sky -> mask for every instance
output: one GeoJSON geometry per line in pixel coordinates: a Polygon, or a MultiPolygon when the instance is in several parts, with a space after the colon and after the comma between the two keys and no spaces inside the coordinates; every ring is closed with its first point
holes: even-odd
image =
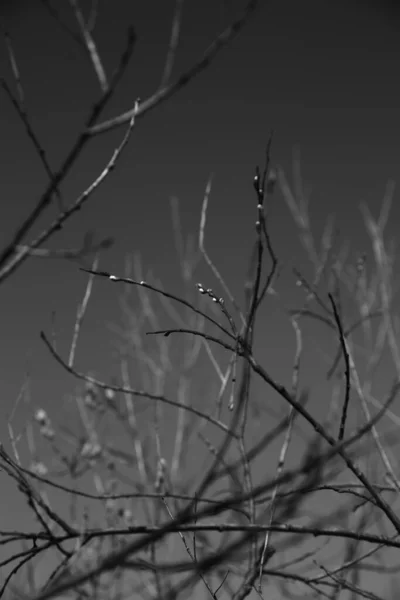
{"type": "MultiPolygon", "coordinates": [[[[86,231],[93,230],[99,238],[114,237],[114,247],[101,254],[99,267],[120,276],[125,272],[127,257],[140,256],[145,280],[149,270],[173,293],[184,292],[171,219],[171,198],[178,199],[182,229],[197,242],[201,207],[206,185],[212,175],[206,231],[206,248],[234,293],[240,298],[254,236],[256,202],[252,181],[256,165],[262,166],[268,136],[273,129],[272,160],[292,180],[293,156],[300,156],[303,179],[311,189],[310,211],[313,230],[319,240],[329,214],[335,215],[341,240],[349,242],[352,259],[371,249],[359,208],[363,201],[377,217],[388,180],[399,181],[400,82],[397,74],[400,56],[400,16],[395,3],[383,2],[308,0],[272,0],[261,4],[242,32],[226,47],[210,66],[181,91],[139,120],[117,167],[79,213],[50,242],[51,249],[79,246],[86,231]]],[[[51,333],[53,313],[59,351],[67,357],[77,308],[83,296],[87,278],[73,261],[31,259],[0,286],[0,338],[3,350],[0,371],[1,412],[0,435],[9,448],[7,423],[27,372],[29,376],[29,401],[21,402],[13,418],[16,431],[21,432],[37,406],[43,407],[56,417],[65,410],[68,395],[73,394],[77,384],[52,358],[39,336],[41,330],[51,333]]],[[[10,33],[21,76],[28,113],[54,170],[61,164],[100,91],[92,66],[76,42],[55,22],[39,2],[0,2],[1,25],[10,33]]],[[[144,99],[153,93],[161,80],[174,2],[102,0],[94,35],[107,72],[111,74],[125,45],[127,26],[133,24],[138,38],[131,63],[103,118],[110,118],[132,107],[136,98],[144,99]]],[[[276,297],[269,297],[260,322],[259,353],[279,381],[290,382],[295,337],[282,308],[302,300],[291,270],[295,266],[311,274],[291,216],[279,190],[268,207],[272,241],[283,266],[276,297]]],[[[0,94],[0,239],[3,246],[37,201],[48,179],[7,96],[0,94]]],[[[99,279],[95,283],[75,358],[81,371],[90,371],[107,380],[118,373],[112,324],[121,324],[121,288],[99,279]]],[[[181,40],[172,77],[188,68],[243,6],[240,0],[205,1],[184,4],[181,40]]],[[[62,185],[63,196],[70,202],[100,174],[125,132],[122,128],[94,137],[62,185]]],[[[323,387],[327,353],[333,347],[312,326],[305,335],[310,349],[305,361],[304,382],[314,382],[312,404],[318,415],[326,409],[316,397],[323,387]]],[[[6,492],[0,496],[8,517],[20,518],[24,506],[16,504],[14,487],[2,479],[6,492]]],[[[218,290],[218,284],[203,261],[188,292],[193,295],[195,280],[218,290]]],[[[14,84],[4,43],[0,52],[0,72],[11,88],[14,84]]],[[[396,191],[386,235],[395,237],[400,216],[396,191]]],[[[59,3],[62,21],[76,31],[74,18],[66,3],[59,3]]],[[[205,357],[194,385],[199,395],[204,391],[205,357]]],[[[55,214],[53,205],[32,231],[38,233],[55,214]]]]}

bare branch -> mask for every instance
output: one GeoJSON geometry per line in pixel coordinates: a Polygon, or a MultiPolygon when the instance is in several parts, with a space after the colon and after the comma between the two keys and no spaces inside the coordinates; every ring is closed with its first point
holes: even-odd
{"type": "MultiPolygon", "coordinates": [[[[228,43],[232,41],[245,25],[256,8],[258,4],[258,0],[248,0],[246,7],[240,16],[220,34],[204,53],[203,57],[173,83],[169,84],[155,92],[152,96],[141,102],[137,116],[141,117],[148,112],[175,94],[193,80],[199,73],[208,68],[218,54],[228,43]]],[[[124,113],[100,124],[88,126],[88,135],[94,136],[105,132],[120,126],[129,121],[133,112],[133,108],[124,113]]]]}
{"type": "MultiPolygon", "coordinates": [[[[17,248],[50,203],[54,192],[64,179],[88,142],[90,137],[84,130],[77,139],[60,169],[56,172],[49,186],[43,194],[33,210],[18,228],[9,244],[0,253],[0,282],[10,274],[27,258],[28,254],[15,255],[17,248]]],[[[119,66],[111,82],[108,90],[93,107],[87,121],[87,127],[94,123],[100,115],[111,98],[127,66],[133,51],[136,38],[133,29],[130,29],[126,49],[121,58],[119,66]]],[[[67,209],[49,230],[44,233],[30,246],[37,247],[61,227],[64,221],[78,209],[72,207],[67,209]]],[[[136,104],[128,121],[131,122],[135,116],[136,104]]]]}

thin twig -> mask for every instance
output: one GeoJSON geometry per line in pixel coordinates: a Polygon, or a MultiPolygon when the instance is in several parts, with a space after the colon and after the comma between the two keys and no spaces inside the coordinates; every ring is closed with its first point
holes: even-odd
{"type": "Polygon", "coordinates": [[[201,213],[198,242],[200,251],[211,270],[218,281],[221,285],[224,291],[226,296],[230,301],[238,313],[243,325],[245,324],[245,318],[236,300],[230,290],[224,279],[208,254],[205,248],[204,241],[206,221],[209,197],[211,192],[212,181],[212,177],[210,177],[207,183],[204,195],[201,213]]]}
{"type": "MultiPolygon", "coordinates": [[[[75,322],[73,335],[69,357],[68,362],[69,367],[73,367],[77,343],[81,326],[92,291],[94,276],[93,274],[90,274],[88,280],[84,296],[82,301],[78,308],[75,322]]],[[[92,265],[92,269],[95,270],[97,269],[100,256],[96,255],[92,265]]]]}
{"type": "Polygon", "coordinates": [[[109,87],[106,74],[99,54],[97,48],[90,31],[89,27],[87,27],[84,17],[79,6],[78,0],[69,0],[71,6],[73,10],[81,32],[89,57],[91,61],[102,91],[104,93],[108,92],[109,87]]]}
{"type": "MultiPolygon", "coordinates": [[[[185,537],[181,531],[177,531],[180,537],[189,556],[195,565],[197,562],[195,557],[191,551],[186,541],[185,537]]],[[[212,590],[207,581],[201,572],[198,573],[208,591],[213,599],[217,600],[217,596],[212,590]]],[[[175,519],[164,497],[162,499],[168,513],[173,523],[175,519]]]]}
{"type": "Polygon", "coordinates": [[[203,412],[189,405],[183,405],[162,395],[153,394],[141,390],[137,390],[118,385],[108,384],[91,376],[84,374],[69,366],[67,362],[64,361],[56,351],[44,333],[41,331],[41,338],[45,343],[50,352],[57,361],[72,375],[77,378],[95,385],[102,389],[108,390],[107,389],[126,394],[128,394],[166,403],[178,408],[182,408],[212,423],[229,435],[235,435],[226,425],[203,412]]]}
{"type": "MultiPolygon", "coordinates": [[[[115,276],[105,271],[91,271],[91,270],[82,268],[81,270],[89,273],[94,272],[95,275],[108,278],[110,281],[118,283],[126,283],[132,285],[141,286],[164,296],[170,299],[172,299],[189,308],[194,312],[200,315],[220,329],[225,334],[232,339],[234,339],[233,335],[219,323],[202,311],[194,306],[186,300],[150,284],[143,280],[141,281],[137,281],[131,278],[115,276]]],[[[168,333],[166,331],[162,333],[168,333]]]]}
{"type": "Polygon", "coordinates": [[[345,396],[343,406],[338,439],[341,440],[343,439],[350,397],[351,384],[350,379],[350,367],[348,351],[341,320],[337,310],[336,304],[332,294],[328,294],[332,307],[339,334],[340,342],[345,363],[345,396]]]}
{"type": "MultiPolygon", "coordinates": [[[[302,349],[302,340],[301,331],[295,318],[292,318],[292,324],[295,331],[296,341],[296,349],[293,367],[292,382],[292,393],[295,398],[298,397],[299,392],[298,388],[299,380],[300,361],[302,349]]],[[[282,446],[276,471],[276,478],[279,478],[283,471],[292,435],[294,420],[297,413],[291,405],[288,416],[288,423],[284,441],[282,446]]],[[[258,591],[262,595],[262,578],[263,570],[268,552],[270,536],[268,531],[265,536],[260,559],[259,570],[259,584],[258,591]]],[[[271,525],[274,519],[276,497],[280,487],[276,485],[273,490],[272,496],[269,508],[270,514],[269,522],[271,525]]]]}
{"type": "MultiPolygon", "coordinates": [[[[1,84],[26,129],[27,134],[31,141],[48,176],[52,182],[54,175],[49,163],[46,153],[40,142],[34,130],[27,112],[25,104],[25,98],[18,66],[9,35],[5,34],[6,43],[8,49],[9,57],[17,89],[18,98],[15,97],[7,83],[4,79],[0,79],[1,84]]],[[[55,193],[58,199],[59,209],[63,210],[63,202],[61,192],[58,186],[55,189],[55,193]]]]}
{"type": "MultiPolygon", "coordinates": [[[[125,546],[121,549],[106,557],[97,565],[80,574],[74,576],[63,582],[59,583],[39,594],[34,600],[47,600],[88,581],[104,572],[109,571],[119,565],[126,563],[128,557],[162,538],[168,533],[179,529],[183,531],[187,530],[186,523],[192,520],[192,511],[185,509],[173,523],[168,523],[157,530],[150,537],[146,537],[125,546]]],[[[329,459],[337,454],[343,455],[343,449],[362,437],[377,420],[383,415],[387,404],[394,399],[394,394],[389,397],[385,406],[372,422],[359,429],[354,436],[337,444],[334,443],[332,448],[314,459],[315,466],[322,462],[326,463],[329,459]]],[[[295,531],[304,530],[318,536],[318,531],[314,528],[301,528],[294,525],[286,524],[282,525],[273,525],[274,530],[295,531]]],[[[215,555],[206,557],[199,566],[203,572],[215,564],[215,555]]],[[[349,537],[355,534],[346,530],[341,532],[336,528],[331,528],[328,535],[349,537]]],[[[263,531],[268,526],[255,525],[245,528],[250,532],[249,535],[253,536],[255,531],[263,531]]],[[[234,548],[242,546],[243,540],[239,540],[218,557],[222,560],[227,552],[231,553],[234,548]]],[[[362,534],[367,539],[377,543],[384,541],[380,537],[369,534],[362,534]]],[[[238,503],[238,497],[236,501],[231,499],[226,503],[221,500],[218,511],[234,503],[238,503]]],[[[202,510],[201,517],[215,514],[215,508],[202,510]]],[[[270,486],[260,485],[254,489],[254,494],[257,495],[270,486]]],[[[282,478],[282,482],[289,480],[292,473],[287,472],[282,478]]],[[[247,494],[242,494],[240,502],[246,501],[247,494]]],[[[243,530],[243,525],[235,525],[236,530],[243,530]]],[[[400,542],[392,541],[390,545],[399,546],[400,542]]],[[[223,530],[224,525],[218,525],[216,530],[223,530]]],[[[314,468],[314,465],[307,464],[307,469],[314,468]]],[[[108,533],[102,530],[102,534],[108,533]]]]}

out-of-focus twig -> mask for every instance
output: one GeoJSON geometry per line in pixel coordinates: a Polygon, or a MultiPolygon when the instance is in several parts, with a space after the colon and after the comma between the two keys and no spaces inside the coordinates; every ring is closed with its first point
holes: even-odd
{"type": "Polygon", "coordinates": [[[113,384],[108,384],[91,376],[83,374],[68,365],[55,350],[43,332],[42,331],[41,337],[55,359],[72,375],[84,381],[86,381],[105,390],[109,389],[114,391],[150,399],[153,400],[163,402],[172,406],[186,410],[212,423],[230,435],[235,435],[226,425],[203,412],[189,405],[183,405],[166,397],[141,390],[136,390],[113,384]]]}
{"type": "MultiPolygon", "coordinates": [[[[292,324],[295,332],[296,342],[296,348],[293,366],[292,381],[292,392],[294,397],[298,397],[299,391],[299,377],[300,363],[302,348],[302,340],[301,331],[296,319],[292,317],[292,324]]],[[[287,428],[282,446],[276,471],[276,478],[279,478],[284,468],[287,455],[292,435],[294,421],[297,414],[292,406],[289,409],[287,428]]],[[[264,541],[261,552],[259,564],[259,582],[258,591],[262,595],[262,575],[268,552],[270,541],[270,535],[267,531],[264,541]]],[[[272,524],[274,518],[276,497],[279,491],[279,485],[276,485],[273,490],[272,496],[269,509],[270,513],[269,523],[272,524]]]]}
{"type": "Polygon", "coordinates": [[[171,77],[179,42],[180,33],[184,0],[175,0],[175,6],[171,29],[169,44],[164,69],[161,80],[160,89],[163,89],[169,82],[171,77]]]}
{"type": "Polygon", "coordinates": [[[108,83],[106,74],[98,51],[90,30],[85,21],[85,19],[79,6],[78,0],[69,0],[71,6],[73,10],[81,32],[89,57],[91,61],[102,91],[105,94],[108,90],[108,83]]]}
{"type": "MultiPolygon", "coordinates": [[[[69,367],[73,367],[76,350],[78,339],[79,334],[81,326],[86,310],[91,294],[93,285],[94,275],[90,273],[88,280],[84,296],[82,301],[78,308],[76,317],[70,351],[68,362],[69,367]]],[[[98,264],[100,256],[96,255],[92,265],[92,269],[97,269],[98,264]]]]}
{"type": "Polygon", "coordinates": [[[16,248],[21,251],[28,252],[31,257],[43,259],[61,259],[75,261],[84,264],[84,259],[102,250],[108,249],[112,247],[114,243],[114,239],[110,237],[95,242],[93,238],[93,232],[89,231],[84,236],[82,246],[79,248],[58,248],[54,249],[44,248],[33,248],[29,246],[20,245],[16,248]]]}

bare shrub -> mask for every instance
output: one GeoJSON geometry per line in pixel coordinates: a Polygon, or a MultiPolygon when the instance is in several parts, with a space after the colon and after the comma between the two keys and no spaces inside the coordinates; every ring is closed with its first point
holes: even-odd
{"type": "Polygon", "coordinates": [[[177,50],[182,4],[177,0],[161,86],[148,99],[136,101],[128,112],[99,123],[99,119],[126,70],[136,41],[132,29],[114,76],[107,76],[94,40],[95,12],[84,16],[77,1],[69,1],[79,29],[78,42],[91,61],[101,92],[68,156],[56,172],[52,170],[28,116],[17,62],[10,38],[6,37],[16,88],[3,81],[3,87],[17,111],[50,179],[46,191],[0,253],[0,282],[8,279],[30,256],[58,256],[79,261],[88,278],[77,312],[69,355],[59,353],[54,336],[41,332],[51,360],[55,360],[77,383],[64,414],[51,414],[38,404],[23,433],[15,431],[12,414],[9,425],[10,443],[0,446],[1,471],[14,481],[36,522],[28,532],[17,526],[1,532],[1,545],[9,553],[1,563],[4,573],[1,593],[10,598],[97,598],[143,597],[170,600],[202,593],[217,598],[243,599],[247,596],[278,593],[280,597],[338,597],[345,590],[353,597],[378,598],[365,586],[366,571],[388,574],[396,568],[393,553],[399,546],[400,521],[394,504],[400,489],[394,453],[399,418],[390,410],[399,388],[398,320],[393,311],[394,252],[384,238],[393,190],[389,185],[378,220],[363,206],[362,214],[373,252],[356,257],[338,243],[332,218],[327,221],[320,241],[314,236],[298,158],[294,160],[293,182],[273,161],[272,138],[268,140],[262,166],[255,169],[249,205],[255,216],[254,240],[241,299],[236,298],[207,250],[207,212],[212,193],[212,180],[206,184],[197,237],[184,235],[177,199],[171,201],[173,232],[185,292],[176,294],[144,267],[138,254],[127,260],[123,274],[99,269],[99,253],[111,246],[111,239],[97,241],[89,232],[79,249],[49,250],[43,245],[74,215],[117,166],[137,120],[195,78],[244,25],[258,3],[249,0],[242,13],[211,45],[200,60],[176,80],[170,78],[177,50]],[[113,381],[76,367],[75,355],[96,280],[120,290],[121,319],[112,325],[119,372],[113,381]],[[73,201],[66,205],[60,187],[83,149],[98,133],[126,126],[120,143],[97,178],[73,201]],[[284,198],[308,259],[308,274],[296,267],[291,275],[296,302],[286,300],[280,286],[281,261],[275,250],[273,197],[284,198]],[[258,346],[260,313],[273,302],[278,304],[293,330],[293,346],[287,350],[288,383],[279,381],[264,362],[258,346]],[[324,414],[315,407],[315,390],[301,383],[302,365],[310,346],[303,335],[308,321],[315,321],[330,341],[333,352],[327,356],[324,414]],[[373,381],[383,355],[389,352],[394,370],[384,394],[373,394],[373,381]],[[30,241],[26,240],[50,203],[59,206],[56,218],[30,241]],[[31,465],[24,466],[18,449],[24,433],[31,453],[31,465]],[[208,266],[213,287],[196,279],[200,259],[208,266]]]}

